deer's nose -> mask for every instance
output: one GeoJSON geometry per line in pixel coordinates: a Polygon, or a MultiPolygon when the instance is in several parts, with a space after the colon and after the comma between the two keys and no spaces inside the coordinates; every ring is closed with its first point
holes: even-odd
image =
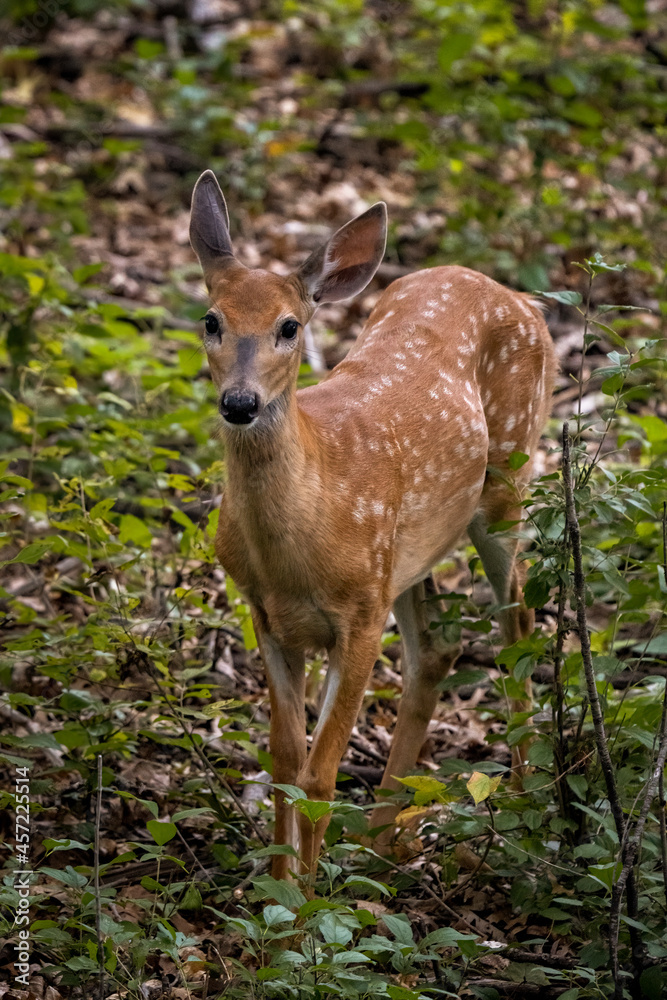
{"type": "Polygon", "coordinates": [[[259,410],[259,400],[257,394],[246,390],[230,389],[223,394],[220,404],[220,412],[227,422],[234,424],[248,424],[256,417],[259,410]]]}

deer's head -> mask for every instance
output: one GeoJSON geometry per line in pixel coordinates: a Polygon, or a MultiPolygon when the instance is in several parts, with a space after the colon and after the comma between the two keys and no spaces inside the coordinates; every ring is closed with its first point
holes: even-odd
{"type": "Polygon", "coordinates": [[[303,342],[303,329],[320,303],[346,299],[358,293],[369,283],[383,257],[386,241],[386,205],[381,201],[337,231],[327,242],[313,252],[298,270],[284,277],[262,269],[249,269],[235,258],[229,234],[229,219],[223,194],[212,171],[204,171],[193,192],[189,238],[202,267],[211,302],[204,321],[204,344],[226,427],[243,429],[262,422],[262,415],[274,415],[280,411],[295,388],[303,342]]]}

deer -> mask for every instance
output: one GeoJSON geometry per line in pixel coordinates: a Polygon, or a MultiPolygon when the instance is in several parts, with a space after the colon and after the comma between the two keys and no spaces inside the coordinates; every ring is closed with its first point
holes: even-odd
{"type": "MultiPolygon", "coordinates": [[[[534,456],[549,411],[555,365],[552,341],[540,307],[528,294],[510,290],[485,275],[458,265],[436,266],[399,277],[382,292],[352,349],[319,384],[297,389],[305,326],[321,304],[350,298],[367,287],[386,253],[387,209],[380,201],[339,229],[287,276],[244,265],[233,253],[226,202],[212,170],[199,177],[191,199],[190,240],[201,266],[211,302],[204,320],[203,342],[219,407],[227,475],[215,540],[216,557],[247,601],[268,682],[273,783],[295,785],[311,800],[332,801],[338,769],[359,713],[391,610],[402,638],[402,693],[391,747],[374,809],[373,830],[392,831],[398,809],[389,796],[417,761],[440,694],[439,685],[460,654],[460,644],[446,643],[430,623],[437,617],[431,573],[467,531],[497,600],[503,643],[510,644],[532,633],[535,613],[523,603],[517,531],[487,532],[498,521],[522,522],[521,499],[532,465],[508,461],[514,451],[534,456]],[[305,705],[305,656],[321,651],[329,654],[319,716],[308,750],[305,705]]],[[[279,853],[272,860],[273,877],[313,876],[329,816],[313,823],[276,789],[274,843],[293,847],[299,861],[279,853]]]]}

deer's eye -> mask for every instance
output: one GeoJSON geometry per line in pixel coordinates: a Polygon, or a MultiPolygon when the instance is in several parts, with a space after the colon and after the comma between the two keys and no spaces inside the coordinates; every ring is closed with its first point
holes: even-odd
{"type": "Polygon", "coordinates": [[[219,322],[216,316],[212,313],[208,313],[205,318],[205,329],[207,334],[211,336],[219,336],[221,331],[219,322]]]}
{"type": "Polygon", "coordinates": [[[281,336],[286,339],[290,340],[295,338],[297,334],[299,324],[293,320],[287,320],[282,324],[281,331],[281,336]]]}

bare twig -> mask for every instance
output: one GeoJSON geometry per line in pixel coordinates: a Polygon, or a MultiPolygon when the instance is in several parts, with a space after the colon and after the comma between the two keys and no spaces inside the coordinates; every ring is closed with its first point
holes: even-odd
{"type": "MultiPolygon", "coordinates": [[[[635,861],[638,855],[646,822],[667,758],[667,687],[666,685],[658,742],[658,750],[655,764],[647,783],[643,801],[639,816],[632,832],[628,837],[622,854],[623,866],[620,874],[612,889],[612,899],[610,915],[610,954],[614,948],[617,956],[622,897],[626,885],[631,878],[635,861]]],[[[614,1000],[622,1000],[623,995],[622,983],[616,978],[614,1000]]]]}
{"type": "MultiPolygon", "coordinates": [[[[662,871],[665,889],[665,901],[667,906],[667,803],[665,799],[664,778],[664,770],[660,770],[658,786],[659,804],[660,839],[661,847],[662,871]]],[[[665,584],[667,584],[667,503],[663,502],[662,523],[663,557],[663,574],[665,584]]],[[[662,728],[664,732],[665,720],[665,704],[663,703],[662,728]]],[[[667,698],[667,682],[664,696],[667,698]]]]}
{"type": "Polygon", "coordinates": [[[462,889],[475,877],[485,864],[492,845],[495,838],[495,830],[491,829],[483,854],[479,857],[475,867],[465,878],[443,894],[442,899],[444,903],[451,898],[459,894],[462,889]]]}
{"type": "Polygon", "coordinates": [[[577,438],[581,438],[581,429],[582,411],[584,368],[587,349],[587,345],[586,341],[590,322],[590,309],[593,274],[592,270],[590,270],[584,314],[584,324],[581,361],[578,376],[577,426],[577,438]]]}
{"type": "Polygon", "coordinates": [[[98,997],[103,1000],[105,993],[104,943],[102,937],[102,920],[100,882],[100,853],[103,763],[102,754],[97,756],[97,791],[95,825],[94,856],[94,877],[96,912],[95,916],[97,940],[97,955],[99,971],[98,997]]]}
{"type": "MultiPolygon", "coordinates": [[[[569,812],[564,783],[560,780],[565,770],[565,743],[563,718],[564,692],[561,670],[562,665],[564,641],[567,630],[565,626],[564,617],[566,597],[566,590],[565,581],[561,579],[559,587],[558,602],[556,643],[553,660],[554,664],[554,680],[556,704],[555,716],[557,735],[555,742],[555,761],[557,770],[556,779],[556,790],[559,802],[559,807],[562,818],[567,820],[569,812]]],[[[566,550],[565,554],[566,560],[569,553],[566,530],[566,550]]]]}
{"type": "MultiPolygon", "coordinates": [[[[563,478],[566,512],[566,521],[572,549],[574,592],[580,645],[598,755],[607,790],[607,794],[619,841],[622,845],[625,838],[625,822],[607,741],[603,716],[596,684],[586,613],[586,598],[580,528],[575,505],[570,453],[569,422],[564,422],[562,435],[563,453],[563,478]]],[[[622,997],[622,986],[619,978],[618,935],[610,934],[609,946],[611,970],[616,989],[622,997]]]]}
{"type": "Polygon", "coordinates": [[[565,422],[563,426],[563,477],[566,506],[566,518],[571,544],[573,563],[574,592],[579,636],[589,702],[593,721],[597,749],[605,781],[611,809],[619,839],[622,843],[625,833],[625,822],[616,784],[612,761],[609,752],[600,702],[596,684],[586,614],[585,580],[581,544],[581,534],[575,506],[570,455],[569,423],[565,422]]]}

